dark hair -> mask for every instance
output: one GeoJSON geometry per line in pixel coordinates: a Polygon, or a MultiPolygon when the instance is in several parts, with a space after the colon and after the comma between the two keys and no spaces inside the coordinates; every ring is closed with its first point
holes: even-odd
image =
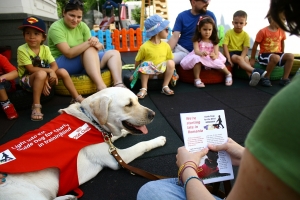
{"type": "Polygon", "coordinates": [[[82,12],[84,11],[83,4],[80,0],[70,0],[65,6],[63,12],[64,13],[69,12],[67,11],[77,10],[81,10],[82,12]]]}
{"type": "Polygon", "coordinates": [[[215,23],[213,19],[209,16],[202,16],[200,17],[195,29],[194,35],[192,39],[193,42],[196,42],[201,40],[202,38],[200,31],[200,30],[204,25],[208,23],[208,24],[212,24],[213,29],[212,32],[212,33],[209,39],[211,40],[214,45],[218,44],[220,40],[218,36],[217,28],[215,23]]]}
{"type": "Polygon", "coordinates": [[[236,17],[243,17],[247,19],[247,13],[246,12],[242,10],[239,10],[235,12],[233,16],[233,18],[236,17]]]}
{"type": "Polygon", "coordinates": [[[300,5],[298,0],[271,0],[269,13],[274,21],[278,24],[279,27],[283,29],[283,30],[295,35],[300,36],[300,19],[299,15],[300,5]],[[286,23],[285,25],[285,21],[286,19],[286,23]]]}

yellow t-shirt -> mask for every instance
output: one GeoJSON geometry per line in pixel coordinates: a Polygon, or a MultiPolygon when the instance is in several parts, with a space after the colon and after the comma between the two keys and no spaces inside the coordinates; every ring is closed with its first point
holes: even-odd
{"type": "MultiPolygon", "coordinates": [[[[32,60],[31,57],[33,58],[37,56],[30,48],[27,44],[27,43],[24,44],[18,47],[17,53],[18,73],[18,74],[20,78],[24,76],[23,75],[28,73],[26,70],[25,66],[28,65],[32,64],[32,60]]],[[[55,60],[52,55],[48,46],[44,45],[41,45],[40,48],[39,56],[41,60],[41,64],[43,68],[49,68],[51,63],[55,61],[55,60]]]]}
{"type": "Polygon", "coordinates": [[[242,33],[237,33],[232,29],[226,32],[223,43],[224,44],[228,46],[228,50],[229,52],[234,51],[242,51],[244,47],[250,47],[250,38],[248,34],[244,31],[240,32],[242,33]]]}
{"type": "Polygon", "coordinates": [[[172,60],[173,58],[174,57],[170,47],[169,44],[163,41],[159,44],[155,44],[148,40],[142,45],[141,45],[139,50],[135,59],[135,61],[151,61],[155,64],[153,65],[157,65],[168,60],[172,60]]]}

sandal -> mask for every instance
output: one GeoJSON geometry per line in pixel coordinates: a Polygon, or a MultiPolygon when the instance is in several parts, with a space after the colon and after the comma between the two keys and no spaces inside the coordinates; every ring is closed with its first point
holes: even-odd
{"type": "Polygon", "coordinates": [[[137,97],[140,99],[144,99],[147,94],[147,89],[145,88],[141,88],[139,92],[137,93],[137,97]]]}
{"type": "Polygon", "coordinates": [[[83,95],[78,95],[75,99],[73,98],[71,99],[70,104],[73,104],[77,102],[80,103],[85,99],[81,96],[83,95]]]}
{"type": "Polygon", "coordinates": [[[162,93],[168,96],[170,95],[174,95],[174,91],[169,88],[169,86],[164,86],[162,89],[161,93],[162,93]]]}
{"type": "Polygon", "coordinates": [[[225,85],[227,86],[231,86],[233,82],[232,78],[232,74],[231,73],[225,76],[225,85]]]}
{"type": "Polygon", "coordinates": [[[201,82],[201,79],[195,79],[194,82],[194,86],[198,88],[204,88],[205,86],[203,82],[201,82]]]}
{"type": "Polygon", "coordinates": [[[41,104],[34,104],[32,105],[32,109],[31,120],[34,121],[39,121],[43,120],[43,115],[39,110],[39,112],[35,109],[39,108],[40,109],[42,108],[41,104]]]}
{"type": "Polygon", "coordinates": [[[122,82],[118,83],[112,86],[115,87],[120,87],[129,89],[123,84],[125,83],[122,82]]]}

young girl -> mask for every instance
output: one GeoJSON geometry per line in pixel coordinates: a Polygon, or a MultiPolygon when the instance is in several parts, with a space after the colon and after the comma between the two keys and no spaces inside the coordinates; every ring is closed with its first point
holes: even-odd
{"type": "Polygon", "coordinates": [[[58,81],[58,77],[62,79],[64,84],[71,94],[75,101],[80,102],[84,99],[82,96],[78,94],[72,81],[68,73],[65,69],[59,69],[50,51],[48,46],[42,44],[46,38],[46,27],[44,21],[36,17],[29,17],[23,20],[23,25],[18,28],[23,30],[23,35],[26,43],[18,47],[17,55],[18,67],[18,72],[20,80],[20,85],[26,90],[33,93],[33,102],[32,109],[31,120],[35,121],[39,121],[43,119],[43,115],[41,112],[42,107],[40,103],[40,98],[41,94],[48,95],[50,94],[51,86],[57,85],[58,81]]]}
{"type": "Polygon", "coordinates": [[[193,69],[195,81],[194,79],[194,85],[198,88],[202,88],[206,86],[201,82],[200,75],[202,64],[206,68],[212,68],[221,70],[226,76],[225,83],[226,86],[231,86],[233,81],[232,80],[232,74],[228,70],[225,65],[226,59],[219,51],[218,42],[219,44],[219,38],[218,38],[216,26],[212,18],[208,16],[201,16],[197,24],[193,38],[192,37],[194,50],[187,55],[187,56],[183,58],[180,64],[184,70],[188,70],[193,69]]]}
{"type": "MultiPolygon", "coordinates": [[[[149,78],[159,78],[164,79],[162,89],[162,93],[166,95],[173,95],[174,91],[169,88],[169,83],[173,75],[175,68],[175,64],[173,60],[173,55],[169,44],[161,40],[167,38],[169,29],[168,27],[169,21],[164,19],[157,15],[154,15],[145,20],[146,37],[151,38],[143,44],[140,48],[135,59],[135,65],[136,69],[132,77],[131,87],[132,89],[137,80],[140,74],[142,88],[140,90],[137,94],[138,98],[143,99],[147,94],[147,86],[149,78]]],[[[175,73],[174,77],[178,78],[175,73]]]]}

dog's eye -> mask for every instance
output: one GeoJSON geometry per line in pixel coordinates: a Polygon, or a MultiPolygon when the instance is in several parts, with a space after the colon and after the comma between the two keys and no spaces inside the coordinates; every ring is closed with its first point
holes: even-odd
{"type": "Polygon", "coordinates": [[[133,105],[132,100],[131,102],[130,100],[129,104],[125,105],[128,107],[134,106],[133,105]]]}

